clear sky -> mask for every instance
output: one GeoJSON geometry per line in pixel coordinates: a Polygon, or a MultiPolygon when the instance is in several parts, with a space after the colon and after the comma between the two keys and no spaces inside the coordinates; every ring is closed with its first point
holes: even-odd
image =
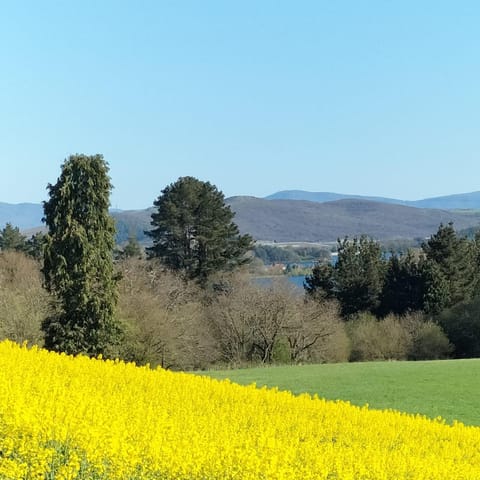
{"type": "Polygon", "coordinates": [[[72,153],[102,153],[109,164],[113,183],[112,206],[124,209],[149,207],[164,187],[181,176],[190,175],[212,182],[227,195],[264,196],[279,190],[294,189],[388,196],[407,200],[480,190],[480,1],[392,1],[252,0],[230,1],[134,0],[30,1],[1,1],[0,32],[0,202],[39,202],[47,198],[46,184],[56,182],[64,159],[72,153]]]}

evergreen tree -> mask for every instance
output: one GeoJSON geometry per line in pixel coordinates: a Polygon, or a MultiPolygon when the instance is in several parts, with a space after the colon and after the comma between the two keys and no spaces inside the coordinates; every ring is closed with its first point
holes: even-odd
{"type": "Polygon", "coordinates": [[[13,250],[18,251],[27,251],[26,237],[20,233],[19,227],[13,227],[11,223],[6,223],[6,225],[0,232],[0,250],[3,251],[13,250]]]}
{"type": "Polygon", "coordinates": [[[196,280],[203,285],[213,273],[225,270],[231,270],[248,261],[246,253],[254,247],[250,235],[240,235],[237,225],[232,221],[234,214],[224,202],[224,194],[208,182],[204,182],[192,177],[181,177],[174,183],[166,187],[154,203],[158,210],[152,214],[152,231],[144,232],[153,239],[153,246],[147,249],[150,258],[157,258],[169,269],[183,273],[187,278],[196,280]]]}
{"type": "Polygon", "coordinates": [[[142,258],[143,250],[134,234],[130,234],[128,238],[127,244],[122,248],[117,248],[114,252],[116,260],[120,259],[121,260],[129,258],[142,258]]]}
{"type": "Polygon", "coordinates": [[[474,238],[472,242],[472,254],[473,260],[474,280],[473,293],[473,297],[477,297],[480,296],[480,229],[475,234],[474,238]]]}
{"type": "Polygon", "coordinates": [[[392,254],[387,264],[385,279],[382,291],[379,313],[382,316],[392,313],[402,315],[410,311],[415,311],[422,310],[424,305],[424,280],[421,269],[418,261],[410,250],[404,255],[392,254]]]}
{"type": "Polygon", "coordinates": [[[335,268],[329,262],[328,264],[319,262],[313,267],[311,275],[306,275],[304,283],[304,287],[308,295],[318,300],[324,300],[336,298],[335,281],[335,268]]]}
{"type": "Polygon", "coordinates": [[[450,308],[443,311],[436,319],[439,324],[455,347],[454,355],[458,358],[467,358],[480,357],[480,297],[477,297],[472,300],[467,302],[461,302],[450,308]]]}
{"type": "Polygon", "coordinates": [[[45,236],[42,232],[38,232],[30,237],[26,242],[26,253],[30,256],[37,260],[41,260],[43,257],[43,250],[45,243],[45,236]]]}
{"type": "Polygon", "coordinates": [[[474,291],[476,275],[475,255],[475,251],[473,243],[464,238],[458,238],[451,222],[447,225],[441,224],[437,232],[426,242],[422,246],[426,259],[435,264],[441,274],[446,285],[448,299],[444,306],[450,307],[462,301],[471,299],[473,295],[474,291]]]}
{"type": "Polygon", "coordinates": [[[114,246],[114,222],[108,213],[110,192],[112,188],[108,174],[108,166],[101,155],[88,156],[76,155],[69,157],[62,166],[62,171],[56,185],[48,185],[50,199],[43,204],[47,229],[43,271],[45,276],[45,286],[55,299],[55,312],[41,324],[45,334],[45,346],[49,349],[73,354],[82,353],[90,355],[110,355],[119,335],[119,328],[114,319],[114,310],[117,299],[116,277],[114,273],[112,253],[114,246]]]}
{"type": "Polygon", "coordinates": [[[347,237],[342,241],[338,240],[338,260],[335,266],[334,280],[336,288],[336,295],[340,303],[342,316],[346,316],[363,311],[377,312],[380,302],[380,297],[383,285],[385,272],[385,264],[379,243],[365,236],[354,238],[351,242],[347,237]]]}
{"type": "Polygon", "coordinates": [[[440,313],[445,309],[452,305],[450,294],[450,282],[445,276],[440,267],[436,262],[427,258],[423,258],[419,265],[422,277],[423,287],[423,309],[425,313],[432,315],[436,315],[440,313]]]}

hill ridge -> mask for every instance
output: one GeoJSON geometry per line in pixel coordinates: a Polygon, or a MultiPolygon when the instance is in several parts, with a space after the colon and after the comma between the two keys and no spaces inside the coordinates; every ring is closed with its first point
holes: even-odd
{"type": "MultiPolygon", "coordinates": [[[[239,227],[241,233],[250,233],[256,240],[278,242],[331,242],[346,236],[355,236],[366,234],[379,240],[399,238],[426,238],[436,231],[441,223],[453,222],[456,229],[461,230],[480,226],[480,212],[471,212],[467,215],[450,210],[414,207],[363,199],[349,198],[325,202],[279,199],[270,200],[249,196],[227,197],[226,202],[235,213],[234,221],[239,227]]],[[[121,244],[133,233],[142,243],[149,243],[143,231],[151,229],[150,223],[153,207],[140,210],[110,211],[117,225],[117,241],[121,244]]],[[[5,203],[0,203],[0,229],[7,221],[25,231],[40,227],[43,210],[40,204],[28,204],[27,214],[17,205],[3,216],[5,203]]]]}
{"type": "Polygon", "coordinates": [[[420,208],[450,209],[480,209],[480,191],[425,198],[412,201],[386,197],[348,194],[344,194],[331,192],[313,192],[302,190],[283,190],[264,197],[268,200],[288,199],[289,200],[303,200],[321,203],[344,199],[349,199],[368,200],[383,203],[395,204],[420,208]]]}

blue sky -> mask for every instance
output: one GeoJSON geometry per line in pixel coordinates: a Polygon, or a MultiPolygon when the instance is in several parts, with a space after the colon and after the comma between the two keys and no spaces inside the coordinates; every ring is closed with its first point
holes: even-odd
{"type": "Polygon", "coordinates": [[[0,21],[0,202],[39,202],[46,199],[46,184],[56,182],[63,161],[70,153],[102,153],[109,163],[113,185],[112,206],[124,209],[149,207],[166,185],[187,174],[212,182],[228,196],[246,194],[261,197],[285,188],[386,196],[411,199],[480,190],[480,1],[270,1],[266,0],[218,1],[8,1],[2,2],[0,21]]]}

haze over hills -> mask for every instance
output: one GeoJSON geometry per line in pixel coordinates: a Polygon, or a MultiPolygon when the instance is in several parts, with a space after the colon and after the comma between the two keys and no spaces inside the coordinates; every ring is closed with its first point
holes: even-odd
{"type": "Polygon", "coordinates": [[[311,192],[300,190],[287,190],[279,191],[264,198],[271,200],[285,199],[290,200],[303,200],[323,203],[324,202],[346,199],[352,199],[367,200],[384,203],[395,204],[420,208],[451,209],[480,209],[480,191],[429,198],[412,201],[401,200],[392,198],[333,193],[329,192],[311,192]]]}
{"type": "MultiPolygon", "coordinates": [[[[290,242],[302,241],[307,242],[331,242],[340,237],[366,234],[380,240],[399,238],[425,238],[436,231],[440,223],[454,222],[455,229],[460,230],[480,226],[480,212],[470,212],[466,214],[450,210],[414,207],[395,203],[393,199],[375,200],[351,197],[327,202],[325,198],[337,198],[341,194],[309,193],[325,200],[319,201],[272,199],[264,199],[246,196],[229,197],[225,200],[236,214],[234,219],[242,233],[250,233],[256,240],[265,241],[290,242]]],[[[43,207],[39,204],[21,204],[15,205],[0,203],[0,229],[8,222],[30,235],[42,225],[43,207]]],[[[127,240],[130,235],[135,235],[140,242],[148,244],[149,240],[143,233],[151,228],[150,223],[153,207],[143,210],[111,211],[117,225],[117,241],[121,243],[127,240]]],[[[458,206],[462,203],[467,208],[474,209],[476,196],[480,199],[480,191],[469,194],[448,196],[418,201],[418,205],[424,204],[429,205],[444,202],[458,206]]]]}

